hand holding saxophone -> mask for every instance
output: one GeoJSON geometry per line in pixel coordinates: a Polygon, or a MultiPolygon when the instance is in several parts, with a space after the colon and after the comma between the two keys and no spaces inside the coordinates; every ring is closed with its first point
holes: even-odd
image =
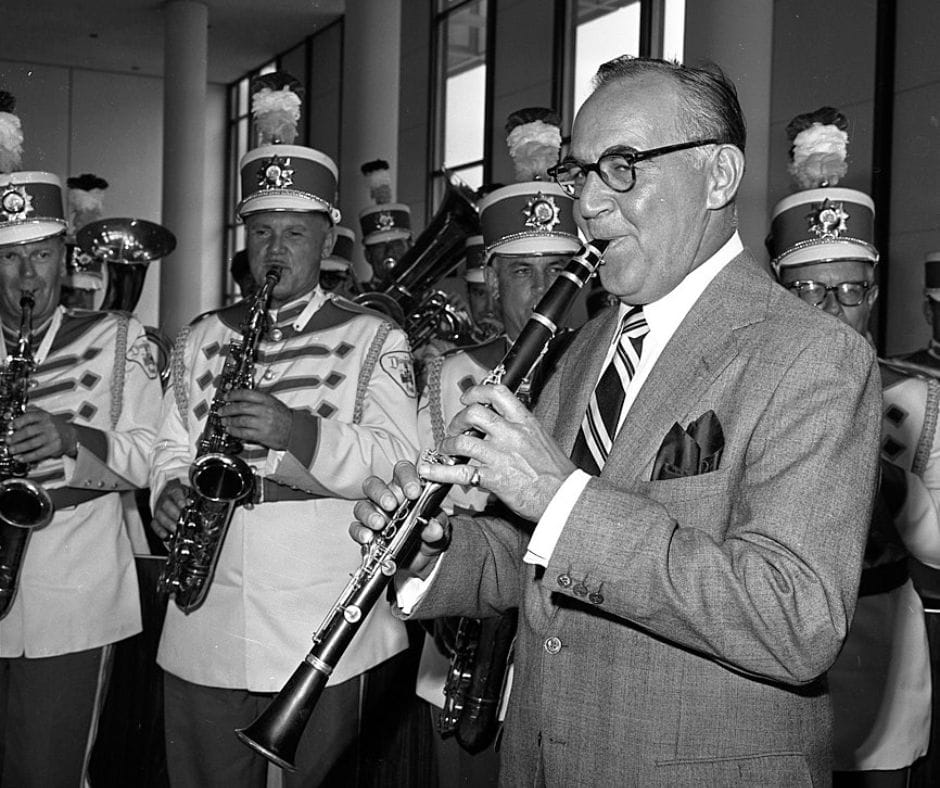
{"type": "MultiPolygon", "coordinates": [[[[368,477],[363,484],[363,491],[368,499],[357,502],[354,508],[354,513],[358,521],[351,524],[349,530],[354,541],[367,546],[387,524],[389,514],[393,513],[404,500],[416,500],[422,492],[422,483],[413,464],[406,461],[396,463],[392,480],[387,483],[375,476],[368,477]]],[[[426,522],[420,534],[421,544],[409,566],[403,568],[420,577],[426,577],[439,555],[446,549],[450,542],[451,526],[445,513],[441,512],[426,522]]]]}
{"type": "Polygon", "coordinates": [[[178,521],[183,510],[187,503],[190,489],[177,479],[170,479],[160,493],[155,503],[151,528],[163,542],[176,532],[178,521]]]}
{"type": "Polygon", "coordinates": [[[41,409],[29,406],[26,411],[12,420],[13,433],[5,440],[10,453],[18,460],[32,464],[47,459],[67,455],[74,458],[77,453],[77,430],[64,416],[49,413],[41,409]]]}
{"type": "Polygon", "coordinates": [[[272,395],[253,389],[235,389],[227,393],[225,403],[218,411],[223,425],[230,435],[244,442],[258,444],[272,450],[285,450],[289,444],[292,420],[292,410],[272,395]]]}
{"type": "Polygon", "coordinates": [[[460,400],[466,407],[455,416],[448,429],[448,434],[439,447],[443,454],[469,458],[469,464],[456,465],[420,462],[417,469],[422,478],[439,483],[479,486],[492,492],[515,513],[531,521],[538,521],[564,480],[575,470],[575,466],[533,415],[504,385],[477,385],[463,394],[460,400]]]}

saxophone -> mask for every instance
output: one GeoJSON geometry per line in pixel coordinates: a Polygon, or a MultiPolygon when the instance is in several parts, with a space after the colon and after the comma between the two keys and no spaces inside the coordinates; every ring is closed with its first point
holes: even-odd
{"type": "Polygon", "coordinates": [[[7,364],[0,372],[0,475],[0,620],[7,615],[15,597],[24,556],[32,531],[46,526],[52,519],[54,507],[49,493],[37,483],[25,478],[29,470],[28,464],[13,457],[6,442],[13,431],[13,420],[26,411],[30,378],[35,366],[31,345],[32,313],[35,302],[32,291],[23,290],[21,294],[20,305],[21,319],[16,352],[8,358],[7,364]]]}
{"type": "Polygon", "coordinates": [[[244,445],[225,430],[219,412],[229,392],[236,389],[251,389],[255,388],[254,371],[259,343],[267,328],[267,314],[273,291],[280,279],[280,271],[273,267],[266,272],[264,283],[254,297],[248,314],[241,325],[241,338],[232,340],[219,383],[197,446],[197,453],[189,471],[190,491],[187,503],[179,517],[175,534],[171,538],[166,563],[158,580],[158,591],[173,595],[176,604],[185,614],[195,610],[203,603],[208,592],[235,507],[249,499],[254,491],[254,474],[249,465],[239,457],[244,445]]]}
{"type": "MultiPolygon", "coordinates": [[[[330,676],[374,606],[383,599],[387,587],[400,565],[405,565],[419,547],[421,529],[438,511],[451,486],[426,481],[417,499],[404,501],[390,517],[384,529],[364,548],[360,566],[313,635],[313,647],[266,709],[247,727],[235,731],[242,742],[282,768],[293,772],[296,749],[303,731],[330,676]]],[[[598,268],[609,240],[599,239],[585,244],[571,260],[539,302],[511,348],[483,383],[501,383],[514,392],[527,377],[541,357],[576,295],[598,268]]],[[[432,452],[425,456],[432,462],[456,464],[459,459],[432,452]]]]}

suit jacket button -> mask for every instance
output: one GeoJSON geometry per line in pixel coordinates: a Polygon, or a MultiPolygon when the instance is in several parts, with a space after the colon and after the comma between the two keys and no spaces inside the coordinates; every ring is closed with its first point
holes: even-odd
{"type": "Polygon", "coordinates": [[[579,596],[585,596],[588,592],[586,585],[582,582],[578,582],[572,589],[573,593],[579,596]]]}
{"type": "Polygon", "coordinates": [[[566,588],[570,586],[572,582],[571,578],[566,574],[560,574],[557,578],[557,584],[563,588],[566,588]]]}
{"type": "Polygon", "coordinates": [[[556,655],[561,651],[562,643],[558,637],[549,637],[544,643],[544,647],[547,653],[554,655],[556,655]]]}
{"type": "Polygon", "coordinates": [[[602,594],[595,592],[589,595],[588,598],[591,603],[598,605],[603,604],[604,598],[602,594]]]}
{"type": "Polygon", "coordinates": [[[278,328],[274,328],[270,333],[271,340],[276,342],[280,341],[283,337],[283,332],[278,328]]]}

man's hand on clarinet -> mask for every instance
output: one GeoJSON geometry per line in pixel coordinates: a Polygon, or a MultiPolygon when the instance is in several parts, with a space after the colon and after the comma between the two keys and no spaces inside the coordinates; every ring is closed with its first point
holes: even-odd
{"type": "MultiPolygon", "coordinates": [[[[354,514],[357,520],[350,525],[349,532],[355,541],[365,546],[372,542],[378,532],[382,531],[388,521],[388,517],[406,500],[415,500],[420,496],[423,484],[411,462],[402,461],[396,464],[392,480],[387,483],[376,476],[368,477],[363,484],[363,490],[368,499],[355,503],[354,514]]],[[[423,526],[420,547],[407,570],[423,578],[428,574],[438,555],[446,549],[450,541],[451,526],[447,517],[443,512],[439,512],[423,526]]]]}
{"type": "Polygon", "coordinates": [[[506,387],[499,385],[477,385],[463,394],[460,401],[467,407],[455,416],[448,429],[449,436],[441,442],[441,451],[448,455],[469,458],[470,465],[451,465],[420,462],[417,469],[422,478],[444,483],[479,486],[493,493],[515,513],[531,521],[538,521],[560,486],[576,467],[532,414],[506,387]],[[461,434],[469,429],[474,429],[483,434],[483,438],[461,434]]]}

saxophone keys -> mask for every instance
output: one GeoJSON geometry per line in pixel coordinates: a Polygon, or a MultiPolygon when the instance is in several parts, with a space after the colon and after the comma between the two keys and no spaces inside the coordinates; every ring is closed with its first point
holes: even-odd
{"type": "Polygon", "coordinates": [[[389,558],[381,562],[380,567],[382,574],[387,577],[393,576],[397,571],[397,565],[395,561],[389,558]]]}
{"type": "Polygon", "coordinates": [[[343,615],[346,621],[352,624],[358,623],[362,617],[362,611],[357,605],[348,605],[343,610],[343,615]]]}

